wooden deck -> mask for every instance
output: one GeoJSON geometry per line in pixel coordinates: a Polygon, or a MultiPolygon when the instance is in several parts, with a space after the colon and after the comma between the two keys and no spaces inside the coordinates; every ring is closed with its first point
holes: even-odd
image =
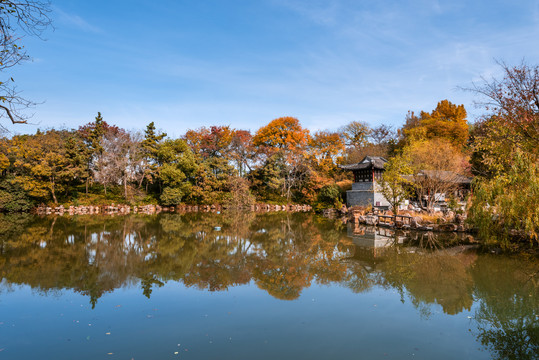
{"type": "Polygon", "coordinates": [[[398,215],[394,216],[390,215],[384,215],[377,214],[373,215],[376,216],[378,220],[378,224],[381,225],[389,226],[393,225],[393,220],[397,221],[395,222],[401,222],[403,226],[404,225],[411,225],[411,221],[413,217],[406,215],[398,215]]]}

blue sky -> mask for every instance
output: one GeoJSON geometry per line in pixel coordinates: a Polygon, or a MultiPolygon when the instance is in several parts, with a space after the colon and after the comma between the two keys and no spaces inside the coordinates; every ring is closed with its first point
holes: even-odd
{"type": "Polygon", "coordinates": [[[18,67],[11,73],[25,96],[44,103],[32,110],[34,125],[12,126],[1,120],[11,132],[34,132],[37,128],[62,127],[75,128],[92,120],[99,110],[108,122],[129,129],[142,129],[151,121],[173,136],[181,136],[187,129],[213,125],[229,125],[235,128],[255,130],[280,116],[295,116],[309,129],[335,129],[354,120],[364,121],[374,126],[381,124],[401,126],[408,110],[432,110],[442,98],[466,106],[471,121],[482,111],[473,107],[474,96],[456,88],[501,73],[494,59],[500,59],[510,64],[518,64],[523,58],[530,64],[539,64],[539,0],[487,1],[469,1],[251,0],[101,1],[52,0],[55,30],[45,33],[46,42],[32,38],[25,38],[26,48],[34,60],[18,67]]]}

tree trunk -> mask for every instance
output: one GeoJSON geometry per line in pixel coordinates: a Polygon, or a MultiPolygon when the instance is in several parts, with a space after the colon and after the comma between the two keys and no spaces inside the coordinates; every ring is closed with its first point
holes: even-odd
{"type": "Polygon", "coordinates": [[[124,178],[124,194],[126,201],[128,197],[127,190],[127,176],[125,173],[124,178]]]}
{"type": "Polygon", "coordinates": [[[53,199],[54,203],[56,204],[58,203],[57,199],[55,195],[55,185],[54,180],[51,180],[51,192],[53,199]]]}

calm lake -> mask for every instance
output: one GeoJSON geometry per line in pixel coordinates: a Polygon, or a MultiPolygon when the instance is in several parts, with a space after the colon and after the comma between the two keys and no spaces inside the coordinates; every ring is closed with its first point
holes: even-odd
{"type": "Polygon", "coordinates": [[[243,214],[192,213],[106,217],[96,216],[44,218],[28,215],[0,215],[0,359],[398,359],[539,359],[539,260],[533,257],[496,255],[482,252],[471,237],[453,235],[442,238],[430,234],[395,234],[389,231],[343,224],[312,215],[299,213],[243,214]]]}

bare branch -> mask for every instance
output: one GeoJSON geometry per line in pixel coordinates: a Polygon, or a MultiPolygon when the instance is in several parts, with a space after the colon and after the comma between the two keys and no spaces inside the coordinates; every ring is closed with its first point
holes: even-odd
{"type": "Polygon", "coordinates": [[[15,124],[26,124],[27,122],[27,120],[17,120],[12,114],[12,113],[9,108],[6,107],[2,105],[0,105],[0,108],[4,110],[14,125],[15,124]]]}

